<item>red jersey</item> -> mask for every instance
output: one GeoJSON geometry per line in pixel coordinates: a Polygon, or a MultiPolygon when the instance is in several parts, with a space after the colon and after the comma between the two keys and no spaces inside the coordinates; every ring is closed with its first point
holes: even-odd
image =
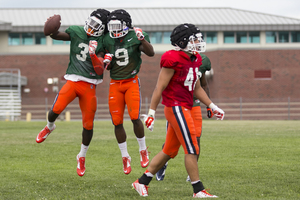
{"type": "Polygon", "coordinates": [[[198,79],[198,75],[199,68],[202,64],[202,59],[200,54],[196,54],[193,61],[191,59],[184,51],[171,50],[164,53],[161,58],[160,67],[170,68],[176,70],[168,85],[165,89],[162,94],[162,104],[168,107],[179,106],[183,106],[189,109],[192,109],[193,103],[193,95],[195,84],[198,79]]]}

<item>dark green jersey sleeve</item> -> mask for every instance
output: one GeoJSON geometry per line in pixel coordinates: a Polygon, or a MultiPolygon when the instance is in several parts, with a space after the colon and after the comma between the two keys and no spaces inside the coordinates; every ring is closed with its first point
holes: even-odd
{"type": "Polygon", "coordinates": [[[206,71],[210,71],[211,69],[211,62],[209,58],[205,55],[204,54],[200,54],[202,58],[202,64],[199,68],[199,70],[202,74],[206,72],[206,71]]]}
{"type": "Polygon", "coordinates": [[[89,41],[92,40],[96,40],[98,44],[96,51],[96,53],[98,53],[102,47],[103,43],[103,36],[97,37],[89,37],[84,30],[84,28],[79,26],[69,26],[71,27],[67,28],[65,32],[69,34],[71,39],[70,48],[70,57],[69,55],[70,60],[66,73],[67,74],[73,74],[81,76],[92,79],[102,79],[104,75],[98,75],[95,73],[89,53],[89,41]]]}
{"type": "MultiPolygon", "coordinates": [[[[121,39],[117,38],[111,38],[107,33],[103,39],[103,45],[106,53],[110,53],[114,55],[112,60],[110,64],[110,78],[117,80],[121,80],[131,78],[137,75],[139,71],[142,61],[141,56],[141,52],[138,47],[141,45],[141,41],[138,40],[134,31],[135,30],[130,30],[125,37],[121,39]]],[[[149,37],[147,33],[143,32],[146,40],[150,43],[149,37]]]]}
{"type": "MultiPolygon", "coordinates": [[[[205,55],[204,54],[200,54],[202,59],[202,64],[199,68],[199,70],[203,75],[206,71],[210,71],[211,69],[211,62],[209,58],[205,55]]],[[[198,106],[200,106],[200,102],[194,95],[193,101],[194,99],[193,107],[198,106]]]]}

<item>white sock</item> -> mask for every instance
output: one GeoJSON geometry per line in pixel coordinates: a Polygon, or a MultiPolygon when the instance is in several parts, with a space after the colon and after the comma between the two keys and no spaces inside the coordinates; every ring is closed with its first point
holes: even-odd
{"type": "Polygon", "coordinates": [[[145,172],[145,175],[148,177],[153,177],[154,175],[147,170],[147,172],[145,172]]]}
{"type": "Polygon", "coordinates": [[[147,149],[145,140],[145,136],[142,138],[137,138],[137,139],[139,146],[139,151],[146,150],[147,149]]]}
{"type": "Polygon", "coordinates": [[[118,145],[122,155],[122,157],[130,157],[127,150],[127,145],[126,141],[122,143],[118,143],[118,145]]]}
{"type": "Polygon", "coordinates": [[[51,122],[47,121],[47,125],[50,130],[52,130],[54,126],[54,122],[51,122]]]}
{"type": "Polygon", "coordinates": [[[78,157],[86,157],[87,149],[88,151],[89,146],[87,146],[83,144],[81,144],[81,149],[78,155],[80,156],[78,157]]]}

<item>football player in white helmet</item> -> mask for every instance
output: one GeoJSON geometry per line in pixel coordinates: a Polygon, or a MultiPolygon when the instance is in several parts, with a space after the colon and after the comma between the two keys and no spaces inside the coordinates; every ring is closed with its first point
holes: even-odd
{"type": "Polygon", "coordinates": [[[90,14],[84,26],[71,26],[67,28],[65,32],[58,31],[50,35],[51,38],[57,40],[70,41],[70,61],[64,78],[68,81],[62,87],[58,94],[48,115],[48,123],[39,133],[36,138],[36,142],[39,143],[43,142],[56,127],[55,122],[57,118],[63,111],[69,103],[70,103],[77,97],[79,98],[79,102],[82,115],[82,120],[83,128],[82,132],[81,149],[77,157],[77,173],[79,176],[83,176],[86,170],[85,163],[86,154],[93,135],[94,118],[97,106],[96,85],[103,81],[103,73],[104,67],[102,62],[95,66],[92,61],[92,56],[100,55],[100,49],[102,46],[102,37],[107,30],[106,26],[108,17],[110,12],[104,9],[97,9],[90,14]],[[89,43],[97,44],[92,48],[93,54],[89,53],[89,43]]]}
{"type": "MultiPolygon", "coordinates": [[[[150,57],[154,56],[154,50],[150,42],[149,35],[140,28],[132,27],[132,22],[131,17],[128,12],[122,9],[118,9],[111,12],[111,13],[108,19],[108,28],[109,34],[106,34],[103,39],[104,52],[109,52],[111,61],[107,68],[110,72],[111,80],[109,90],[109,109],[114,127],[115,135],[121,152],[123,165],[123,172],[128,175],[131,171],[131,158],[127,150],[126,133],[123,126],[124,112],[126,105],[127,107],[129,116],[133,124],[133,129],[139,145],[140,163],[142,167],[147,167],[149,162],[149,158],[145,139],[143,122],[140,119],[141,100],[140,85],[140,81],[138,75],[142,61],[141,56],[141,52],[150,57]]],[[[107,53],[103,58],[108,58],[107,53]]]]}

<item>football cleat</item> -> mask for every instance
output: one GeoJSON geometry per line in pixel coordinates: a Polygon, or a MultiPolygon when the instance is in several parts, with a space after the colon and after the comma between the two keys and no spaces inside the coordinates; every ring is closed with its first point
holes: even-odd
{"type": "Polygon", "coordinates": [[[140,151],[140,162],[142,167],[144,168],[148,166],[149,162],[149,157],[147,149],[145,150],[140,151]]]}
{"type": "Polygon", "coordinates": [[[47,137],[56,127],[55,123],[52,130],[49,129],[47,125],[43,128],[37,136],[36,138],[36,142],[39,143],[43,142],[47,137]]]}
{"type": "Polygon", "coordinates": [[[85,165],[85,157],[79,157],[79,155],[77,155],[77,173],[79,176],[83,176],[85,173],[86,168],[85,165]]]}
{"type": "Polygon", "coordinates": [[[133,183],[132,184],[133,188],[138,192],[140,196],[144,196],[144,197],[148,196],[148,186],[144,185],[145,184],[140,184],[138,180],[138,179],[133,183]]]}
{"type": "Polygon", "coordinates": [[[164,166],[156,173],[156,179],[157,181],[161,181],[164,180],[166,168],[167,168],[168,162],[166,162],[164,166]]]}
{"type": "Polygon", "coordinates": [[[131,167],[131,157],[122,157],[123,163],[123,170],[126,175],[128,175],[131,171],[132,170],[131,167]]]}
{"type": "Polygon", "coordinates": [[[193,196],[195,198],[218,198],[218,196],[209,194],[205,189],[197,193],[194,193],[193,196]]]}
{"type": "Polygon", "coordinates": [[[189,175],[188,174],[186,181],[187,182],[191,182],[189,175]]]}

